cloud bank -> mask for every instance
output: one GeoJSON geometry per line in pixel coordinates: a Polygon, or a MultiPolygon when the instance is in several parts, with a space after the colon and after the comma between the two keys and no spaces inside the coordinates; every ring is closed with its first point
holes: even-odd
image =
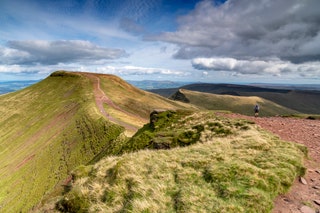
{"type": "Polygon", "coordinates": [[[52,65],[62,63],[71,63],[75,62],[88,63],[93,63],[100,60],[109,60],[116,59],[127,56],[127,54],[124,50],[107,48],[98,46],[88,41],[76,40],[42,41],[44,40],[34,40],[30,41],[8,41],[6,47],[0,48],[0,64],[14,65],[33,65],[37,64],[48,65],[52,65]]]}
{"type": "Polygon", "coordinates": [[[190,59],[196,57],[228,57],[240,59],[277,57],[283,60],[288,60],[294,63],[300,63],[310,61],[316,61],[320,60],[320,1],[316,0],[283,0],[279,1],[263,0],[256,1],[246,0],[230,0],[219,6],[215,6],[210,0],[206,0],[199,3],[192,12],[178,19],[179,27],[177,31],[173,32],[166,32],[148,39],[160,40],[177,44],[181,47],[174,57],[182,59],[190,59]]]}
{"type": "Polygon", "coordinates": [[[107,73],[121,75],[174,75],[178,76],[189,75],[188,72],[177,71],[168,69],[156,68],[139,67],[135,66],[126,66],[120,67],[107,66],[103,67],[100,67],[96,69],[97,72],[102,73],[107,73]]]}
{"type": "Polygon", "coordinates": [[[295,64],[288,61],[276,60],[262,61],[264,60],[239,60],[232,58],[197,58],[192,60],[192,65],[195,69],[209,71],[224,71],[247,75],[248,74],[263,75],[268,74],[266,75],[280,76],[284,74],[292,74],[294,73],[299,75],[302,77],[313,77],[320,76],[320,62],[312,62],[299,64],[295,64]]]}

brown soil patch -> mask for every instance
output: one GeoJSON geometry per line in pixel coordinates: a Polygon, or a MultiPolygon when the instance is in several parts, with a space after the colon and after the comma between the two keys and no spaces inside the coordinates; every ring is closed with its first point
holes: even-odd
{"type": "Polygon", "coordinates": [[[320,199],[320,120],[314,120],[293,118],[273,117],[253,117],[236,114],[224,114],[224,116],[235,118],[242,118],[253,121],[259,126],[279,136],[281,139],[298,143],[303,144],[308,147],[309,155],[309,159],[306,159],[305,164],[307,171],[303,178],[306,180],[307,184],[303,184],[301,180],[298,178],[288,193],[280,196],[275,201],[272,213],[298,213],[305,212],[306,206],[308,206],[316,212],[320,212],[320,206],[315,201],[320,199]]]}
{"type": "Polygon", "coordinates": [[[32,155],[26,158],[16,166],[16,169],[18,169],[28,162],[29,161],[35,157],[35,154],[32,155]]]}

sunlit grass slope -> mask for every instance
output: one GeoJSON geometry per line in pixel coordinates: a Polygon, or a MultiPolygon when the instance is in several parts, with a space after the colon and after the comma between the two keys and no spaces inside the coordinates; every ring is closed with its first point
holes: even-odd
{"type": "Polygon", "coordinates": [[[180,102],[173,101],[156,94],[145,91],[137,88],[129,84],[120,78],[116,76],[103,74],[104,75],[95,75],[100,78],[100,85],[104,92],[112,101],[116,108],[111,107],[106,104],[104,105],[106,110],[113,116],[129,124],[134,125],[139,128],[147,122],[149,121],[150,112],[155,109],[168,109],[172,110],[181,109],[186,108],[184,109],[197,108],[190,105],[180,102]]]}
{"type": "Polygon", "coordinates": [[[199,92],[181,89],[173,97],[174,100],[178,93],[178,97],[183,98],[190,103],[197,106],[201,107],[205,109],[214,110],[225,110],[246,115],[252,115],[254,114],[253,110],[255,105],[258,104],[260,107],[260,116],[267,116],[284,115],[297,114],[298,112],[294,110],[284,107],[273,102],[259,97],[253,96],[249,97],[241,96],[225,95],[221,95],[209,93],[199,92]]]}
{"type": "Polygon", "coordinates": [[[85,167],[80,167],[73,172],[75,182],[70,190],[55,206],[56,210],[67,212],[205,212],[270,212],[273,205],[273,199],[278,195],[287,191],[293,182],[296,176],[304,174],[305,170],[302,164],[303,159],[306,154],[306,148],[300,145],[283,141],[276,137],[260,129],[250,122],[243,120],[233,120],[216,116],[210,112],[167,111],[159,115],[155,123],[144,126],[128,143],[125,149],[127,153],[117,157],[107,157],[96,164],[85,167]],[[129,152],[135,150],[141,150],[136,152],[129,152]]]}
{"type": "Polygon", "coordinates": [[[21,91],[0,96],[0,212],[25,212],[37,204],[44,195],[66,179],[70,171],[80,164],[85,164],[107,146],[119,140],[124,128],[109,122],[97,113],[93,96],[92,83],[89,79],[77,74],[62,72],[54,73],[43,81],[21,91]]]}
{"type": "MultiPolygon", "coordinates": [[[[128,127],[139,128],[149,121],[148,115],[152,109],[157,108],[174,109],[183,108],[187,106],[135,88],[119,78],[112,75],[58,71],[52,74],[44,80],[32,86],[20,91],[0,96],[0,212],[25,212],[31,209],[43,198],[47,199],[54,188],[64,183],[70,171],[80,164],[92,163],[109,154],[117,154],[120,146],[127,138],[124,134],[128,127]],[[97,101],[103,98],[109,99],[103,106],[110,117],[106,117],[97,106],[97,101]],[[108,119],[112,117],[112,122],[108,119]]],[[[131,134],[135,129],[130,128],[131,134]]]]}

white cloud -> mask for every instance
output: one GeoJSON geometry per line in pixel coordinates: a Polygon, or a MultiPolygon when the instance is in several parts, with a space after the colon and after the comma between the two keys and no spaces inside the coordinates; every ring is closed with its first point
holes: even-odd
{"type": "Polygon", "coordinates": [[[114,49],[98,46],[88,41],[76,40],[42,41],[44,40],[32,40],[30,41],[9,41],[6,46],[8,47],[0,48],[0,64],[34,64],[41,64],[52,65],[62,63],[82,62],[83,63],[95,63],[100,60],[110,60],[128,56],[124,50],[118,49],[114,49]]]}
{"type": "Polygon", "coordinates": [[[192,60],[192,65],[195,69],[209,71],[221,71],[234,72],[235,74],[254,75],[262,75],[266,74],[269,75],[280,76],[284,74],[290,74],[297,75],[305,77],[309,77],[320,78],[320,62],[307,62],[299,64],[295,64],[288,61],[283,61],[279,59],[267,60],[266,61],[257,59],[247,60],[240,60],[233,58],[197,58],[192,60]]]}
{"type": "Polygon", "coordinates": [[[46,65],[36,65],[32,66],[20,65],[0,65],[0,73],[3,73],[17,75],[21,74],[28,75],[36,75],[41,77],[39,78],[43,78],[51,73],[57,70],[79,71],[82,72],[92,72],[96,73],[113,74],[125,78],[134,78],[138,80],[147,79],[164,78],[177,79],[192,75],[188,72],[168,69],[158,68],[145,67],[131,66],[119,66],[101,65],[97,66],[93,65],[83,65],[76,63],[70,63],[68,64],[46,65]]]}
{"type": "Polygon", "coordinates": [[[96,68],[96,72],[102,73],[106,73],[124,76],[129,75],[176,75],[181,76],[188,75],[188,73],[186,72],[172,70],[168,69],[156,68],[148,68],[144,67],[128,66],[118,67],[110,66],[106,66],[104,67],[100,67],[96,68]]]}

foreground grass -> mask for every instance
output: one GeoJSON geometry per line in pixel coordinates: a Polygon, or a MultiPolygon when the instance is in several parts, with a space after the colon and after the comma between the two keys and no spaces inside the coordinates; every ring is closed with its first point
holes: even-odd
{"type": "Polygon", "coordinates": [[[127,153],[131,149],[138,150],[146,147],[150,149],[125,154],[121,156],[105,158],[94,165],[79,168],[73,172],[75,182],[70,192],[63,196],[61,200],[56,204],[56,210],[71,212],[209,212],[270,212],[273,205],[273,199],[278,195],[287,191],[297,176],[304,174],[305,170],[302,164],[303,159],[306,154],[306,148],[300,145],[283,141],[276,137],[258,128],[253,124],[243,120],[234,120],[218,118],[209,112],[166,112],[159,116],[157,121],[151,126],[146,126],[130,141],[131,145],[123,144],[127,153]],[[160,140],[168,146],[151,146],[152,141],[160,140]],[[164,148],[170,150],[150,150],[164,148]],[[179,133],[174,134],[173,130],[179,133]]]}

